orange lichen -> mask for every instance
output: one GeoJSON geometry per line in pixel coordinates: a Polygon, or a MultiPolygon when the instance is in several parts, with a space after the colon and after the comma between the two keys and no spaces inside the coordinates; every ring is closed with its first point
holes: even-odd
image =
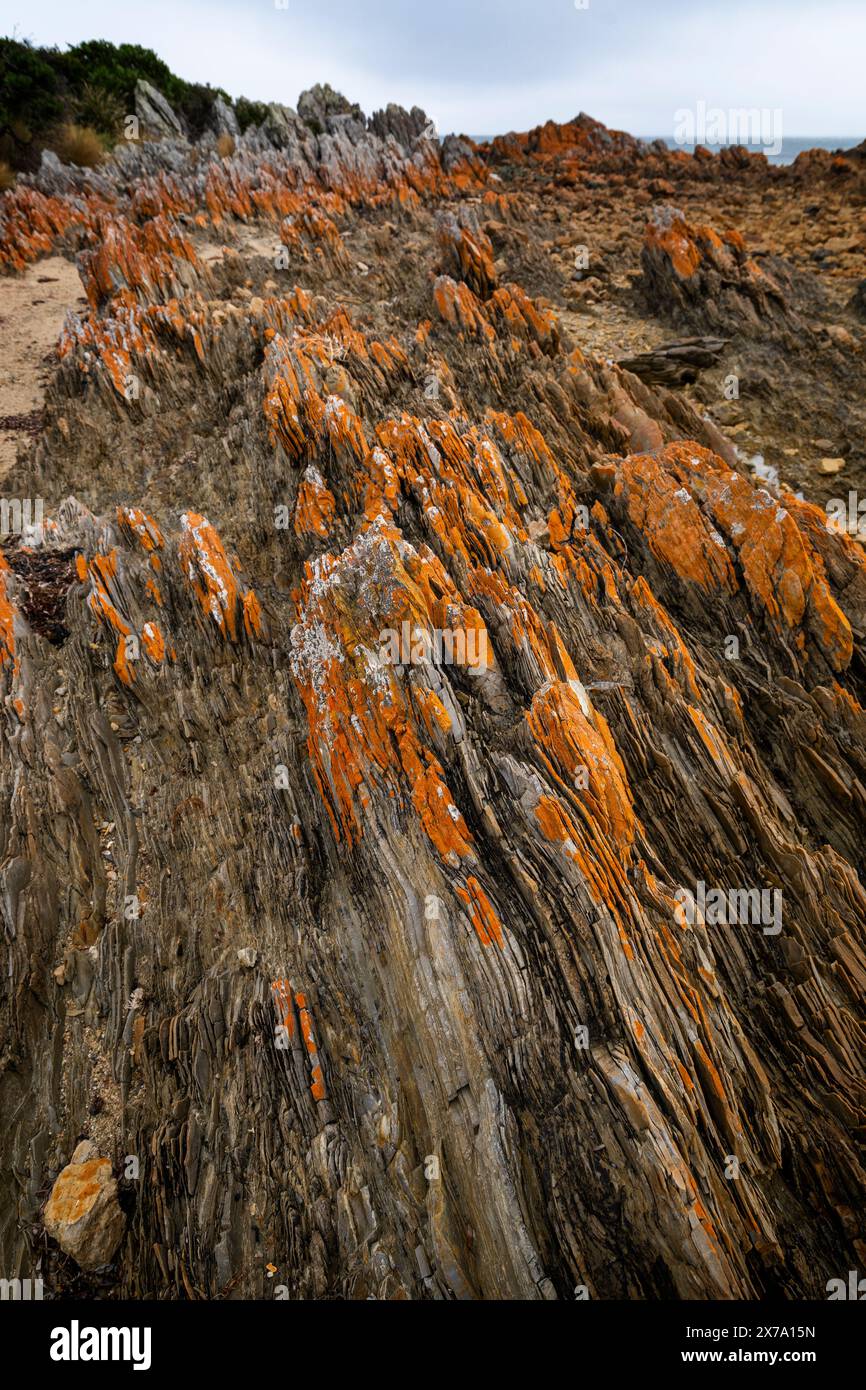
{"type": "Polygon", "coordinates": [[[196,513],[184,513],[181,518],[183,532],[179,549],[185,574],[204,613],[214,620],[223,636],[234,642],[237,636],[237,613],[240,602],[246,633],[259,631],[260,610],[254,594],[244,588],[236,575],[216,530],[204,517],[196,513]]]}
{"type": "Polygon", "coordinates": [[[625,770],[604,717],[593,708],[578,682],[556,681],[542,688],[535,696],[526,718],[548,770],[561,778],[583,803],[627,864],[635,829],[633,801],[625,770]]]}
{"type": "Polygon", "coordinates": [[[469,876],[466,881],[466,889],[458,885],[455,890],[460,899],[468,907],[470,920],[482,945],[488,947],[494,943],[502,950],[504,943],[502,924],[477,878],[469,876]]]}
{"type": "Polygon", "coordinates": [[[308,467],[298,490],[294,519],[294,528],[297,535],[315,534],[324,538],[328,536],[334,516],[336,503],[334,497],[315,468],[308,467]]]}

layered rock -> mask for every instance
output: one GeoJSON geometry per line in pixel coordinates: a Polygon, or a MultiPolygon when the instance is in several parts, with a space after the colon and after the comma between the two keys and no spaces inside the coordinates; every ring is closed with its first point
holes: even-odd
{"type": "MultiPolygon", "coordinates": [[[[524,179],[577,176],[570,158],[664,158],[579,120],[567,134],[480,150],[424,139],[415,111],[372,122],[324,88],[238,141],[234,155],[194,159],[168,138],[62,187],[50,169],[4,202],[2,260],[13,269],[59,245],[78,256],[89,307],[67,320],[46,402],[46,427],[6,487],[48,499],[42,540],[9,536],[0,568],[0,676],[4,701],[2,900],[9,956],[3,997],[2,1162],[21,1177],[0,1202],[3,1268],[23,1268],[44,1222],[47,1278],[62,1290],[71,1258],[88,1271],[111,1260],[111,1294],[134,1297],[459,1298],[821,1298],[827,1279],[866,1258],[862,1211],[864,920],[866,560],[806,499],[756,486],[705,411],[590,352],[538,272],[539,216],[524,179]],[[701,883],[751,909],[735,923],[696,906],[701,883]],[[105,1237],[77,1238],[92,1197],[110,1204],[105,1237]],[[82,1133],[106,1156],[74,1162],[82,1133]],[[112,1170],[130,1219],[116,1222],[112,1170]]],[[[649,272],[682,312],[775,332],[786,303],[753,277],[744,248],[677,219],[653,229],[649,272]]]]}

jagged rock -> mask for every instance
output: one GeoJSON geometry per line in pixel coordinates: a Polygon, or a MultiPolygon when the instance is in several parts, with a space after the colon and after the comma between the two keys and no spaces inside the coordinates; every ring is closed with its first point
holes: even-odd
{"type": "Polygon", "coordinates": [[[784,286],[749,255],[741,234],[732,230],[721,235],[709,226],[690,226],[679,209],[667,204],[654,208],[647,226],[642,258],[643,276],[642,289],[648,303],[666,319],[699,330],[708,328],[752,334],[780,329],[796,330],[799,323],[786,301],[784,286]]]}
{"type": "Polygon", "coordinates": [[[363,125],[366,120],[359,105],[351,103],[327,83],[318,84],[300,94],[297,111],[299,118],[318,135],[330,129],[330,120],[334,117],[349,116],[363,125]]]}
{"type": "Polygon", "coordinates": [[[214,131],[217,136],[225,134],[235,139],[239,138],[241,133],[238,120],[233,108],[218,95],[214,98],[212,117],[212,123],[214,131]]]}
{"type": "Polygon", "coordinates": [[[125,1228],[125,1218],[118,1200],[116,1181],[112,1175],[110,1160],[98,1156],[95,1145],[84,1140],[76,1149],[69,1164],[58,1175],[45,1207],[44,1222],[46,1232],[85,1270],[92,1270],[110,1262],[122,1240],[125,1228]]]}
{"type": "Polygon", "coordinates": [[[409,112],[397,104],[389,103],[384,111],[376,111],[371,118],[369,124],[374,133],[384,140],[391,136],[404,146],[408,146],[428,131],[433,135],[433,124],[422,109],[416,106],[409,112]]]}
{"type": "MultiPolygon", "coordinates": [[[[18,1269],[33,1251],[45,1187],[83,1131],[140,1164],[134,1215],[111,1277],[117,1298],[268,1297],[275,1270],[293,1298],[574,1298],[762,1298],[823,1297],[827,1279],[863,1259],[863,1064],[866,558],[856,535],[777,479],[772,491],[752,478],[699,395],[638,380],[566,305],[574,247],[604,197],[606,285],[636,268],[651,179],[711,191],[722,163],[641,146],[586,119],[483,146],[418,139],[394,117],[370,128],[340,97],[303,102],[318,131],[281,107],[221,161],[172,138],[121,151],[91,178],[39,172],[0,203],[0,265],[16,272],[56,248],[76,257],[88,303],[68,314],[45,398],[44,425],[3,486],[9,496],[46,498],[43,535],[5,537],[0,564],[0,885],[6,945],[0,1023],[13,1064],[0,1075],[1,1166],[24,1177],[0,1192],[0,1268],[18,1269]],[[735,898],[730,926],[700,901],[699,885],[735,898]]],[[[779,283],[782,303],[748,293],[746,252],[683,221],[700,259],[693,284],[679,284],[675,244],[656,246],[658,284],[687,315],[720,313],[748,367],[742,399],[770,394],[782,336],[809,307],[808,274],[779,283]]],[[[808,380],[809,439],[828,438],[854,477],[859,385],[855,347],[804,332],[801,357],[784,351],[785,381],[808,380]],[[833,426],[816,419],[821,387],[832,398],[833,426]]],[[[789,193],[841,175],[777,172],[737,160],[727,176],[758,197],[776,181],[789,193]]]]}
{"type": "Polygon", "coordinates": [[[158,89],[143,79],[136,81],[135,94],[135,112],[139,120],[144,134],[159,137],[182,137],[184,133],[180,122],[166,99],[158,89]]]}
{"type": "Polygon", "coordinates": [[[621,359],[619,365],[649,384],[661,384],[680,385],[695,381],[702,370],[715,365],[728,340],[708,337],[692,337],[661,345],[651,351],[631,358],[621,359]]]}

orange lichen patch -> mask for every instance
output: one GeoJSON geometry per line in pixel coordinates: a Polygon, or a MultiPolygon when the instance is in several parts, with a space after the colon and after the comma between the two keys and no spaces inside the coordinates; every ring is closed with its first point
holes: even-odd
{"type": "Polygon", "coordinates": [[[553,312],[531,300],[519,286],[511,284],[496,290],[484,304],[463,281],[455,282],[449,275],[438,276],[434,286],[433,296],[436,308],[443,321],[467,334],[491,341],[499,334],[513,352],[520,352],[522,344],[528,343],[537,357],[540,351],[552,352],[558,349],[559,341],[557,322],[553,312]]]}
{"type": "Polygon", "coordinates": [[[323,555],[308,567],[299,597],[299,621],[292,633],[291,669],[307,709],[309,731],[308,745],[316,779],[336,836],[352,845],[360,836],[359,807],[370,807],[370,791],[380,787],[387,799],[409,800],[429,838],[446,861],[455,862],[471,853],[471,835],[447,785],[442,766],[420,736],[429,731],[422,716],[420,728],[413,718],[415,707],[383,642],[387,634],[409,627],[435,628],[449,601],[465,624],[465,610],[442,564],[429,552],[415,552],[401,537],[399,531],[380,517],[340,556],[323,555]]]}
{"type": "Polygon", "coordinates": [[[146,653],[155,664],[161,663],[165,656],[166,647],[164,638],[158,626],[154,623],[148,622],[142,627],[142,644],[146,653]]]}
{"type": "Polygon", "coordinates": [[[118,522],[122,530],[129,536],[138,540],[145,552],[149,553],[164,546],[164,540],[161,532],[155,521],[139,508],[118,506],[116,512],[118,522]]]}
{"type": "Polygon", "coordinates": [[[644,533],[652,553],[682,578],[691,581],[707,592],[723,589],[733,594],[738,588],[736,576],[724,542],[713,530],[688,490],[680,484],[667,466],[670,446],[660,455],[630,455],[619,467],[614,488],[615,495],[624,497],[628,515],[633,524],[644,533]]]}
{"type": "Polygon", "coordinates": [[[17,674],[18,666],[15,654],[15,636],[14,629],[15,611],[7,591],[7,578],[11,573],[10,567],[0,552],[0,667],[5,666],[8,662],[12,663],[13,673],[17,674]]]}
{"type": "Polygon", "coordinates": [[[466,881],[466,888],[456,886],[455,891],[463,903],[468,907],[470,920],[482,945],[487,947],[495,943],[501,950],[504,945],[503,929],[502,924],[477,878],[469,876],[466,881]]]}
{"type": "Polygon", "coordinates": [[[308,259],[313,258],[329,261],[335,268],[347,269],[351,263],[340,233],[333,221],[326,215],[307,203],[298,213],[284,218],[280,228],[280,238],[283,244],[308,259]]]}
{"type": "Polygon", "coordinates": [[[311,1072],[311,1092],[316,1102],[325,1098],[325,1089],[322,1069],[318,1056],[318,1050],[313,1031],[312,1018],[303,993],[297,992],[295,996],[295,1001],[298,1007],[301,1035],[309,1057],[311,1072]]]}
{"type": "Polygon", "coordinates": [[[250,589],[243,592],[241,598],[242,616],[245,631],[248,637],[257,637],[262,634],[263,626],[263,617],[260,603],[254,591],[250,589]]]}
{"type": "Polygon", "coordinates": [[[635,830],[633,800],[626,772],[605,719],[592,705],[579,682],[556,681],[536,693],[526,718],[548,772],[563,780],[587,809],[594,820],[628,863],[635,830]]]}
{"type": "Polygon", "coordinates": [[[447,275],[441,275],[435,281],[433,293],[434,301],[437,311],[442,319],[453,327],[460,328],[471,334],[491,340],[495,337],[495,331],[485,314],[483,305],[469,287],[463,281],[457,282],[447,275]]]}
{"type": "Polygon", "coordinates": [[[396,727],[401,765],[410,785],[412,803],[424,829],[443,859],[462,858],[471,853],[472,837],[461,813],[455,804],[442,774],[442,768],[433,755],[420,744],[413,730],[404,725],[401,731],[396,727]]]}
{"type": "Polygon", "coordinates": [[[296,1036],[295,1005],[297,1008],[301,1039],[308,1055],[311,1074],[311,1093],[315,1101],[323,1100],[326,1095],[323,1074],[313,1029],[312,1018],[304,992],[294,992],[289,979],[282,977],[272,982],[271,991],[279,1027],[284,1028],[287,1039],[292,1040],[296,1036]]]}
{"type": "Polygon", "coordinates": [[[133,358],[146,364],[158,355],[160,336],[191,344],[199,361],[205,361],[201,333],[208,319],[208,308],[199,296],[168,300],[165,304],[140,305],[131,289],[121,287],[111,298],[106,311],[98,316],[93,313],[82,317],[69,312],[57,348],[60,359],[77,352],[78,367],[86,375],[91,375],[97,362],[102,364],[118,394],[125,399],[131,399],[133,358]]]}
{"type": "Polygon", "coordinates": [[[91,1209],[102,1191],[105,1184],[112,1176],[111,1162],[106,1158],[98,1157],[79,1164],[71,1164],[62,1170],[54,1185],[45,1209],[44,1218],[50,1226],[71,1226],[83,1219],[91,1209]]]}
{"type": "Polygon", "coordinates": [[[118,607],[120,600],[115,582],[117,574],[117,553],[113,548],[108,555],[96,554],[82,572],[82,565],[77,561],[77,573],[82,580],[89,575],[91,586],[88,602],[90,607],[100,624],[105,624],[118,635],[113,666],[118,677],[128,686],[134,682],[134,672],[130,664],[129,646],[126,639],[132,635],[132,628],[118,607]]]}
{"type": "Polygon", "coordinates": [[[456,275],[468,285],[472,291],[485,301],[497,286],[497,277],[493,262],[493,251],[489,238],[481,231],[474,232],[459,225],[452,213],[442,219],[438,234],[445,260],[456,275]]]}
{"type": "Polygon", "coordinates": [[[260,610],[254,594],[243,586],[236,576],[216,530],[204,517],[196,513],[184,513],[181,518],[183,533],[179,549],[184,572],[203,611],[215,621],[222,635],[233,642],[237,636],[237,610],[240,602],[246,632],[258,631],[257,622],[260,610]]]}
{"type": "Polygon", "coordinates": [[[506,468],[493,441],[471,428],[461,433],[452,419],[423,421],[405,414],[400,421],[388,420],[377,426],[377,435],[393,462],[395,471],[420,502],[424,523],[448,556],[461,555],[469,564],[496,567],[513,546],[513,534],[525,539],[517,508],[525,502],[525,495],[513,471],[506,468]]]}
{"type": "Polygon", "coordinates": [[[795,630],[797,646],[804,648],[807,633],[835,671],[847,669],[853,653],[853,636],[850,623],[831,594],[820,552],[811,546],[807,526],[801,530],[787,506],[743,476],[729,470],[719,457],[695,444],[678,442],[667,446],[661,462],[692,491],[735,548],[750,595],[757,599],[778,631],[795,630]]]}
{"type": "Polygon", "coordinates": [[[75,227],[85,228],[93,223],[99,213],[107,211],[109,204],[101,197],[90,195],[83,197],[50,197],[29,186],[20,183],[3,196],[0,220],[0,269],[22,271],[28,263],[50,253],[56,240],[75,227]]]}
{"type": "Polygon", "coordinates": [[[555,314],[545,306],[533,300],[516,284],[508,284],[494,291],[487,305],[487,312],[494,322],[501,321],[510,333],[533,344],[539,344],[545,351],[555,351],[559,344],[559,332],[555,314]]]}
{"type": "Polygon", "coordinates": [[[427,731],[432,734],[436,728],[441,733],[448,733],[452,726],[451,717],[442,701],[435,692],[422,685],[415,685],[412,690],[412,697],[419,710],[427,731]]]}
{"type": "Polygon", "coordinates": [[[150,576],[145,583],[145,590],[159,606],[163,606],[163,601],[161,592],[155,580],[150,576]]]}
{"type": "Polygon", "coordinates": [[[564,676],[567,681],[578,681],[577,673],[554,623],[545,623],[517,586],[511,586],[499,575],[489,570],[477,569],[472,573],[473,596],[494,601],[499,614],[507,617],[509,634],[519,652],[535,688],[551,681],[558,681],[564,676]]]}
{"type": "Polygon", "coordinates": [[[287,1035],[291,1038],[295,1032],[295,1018],[292,1003],[292,987],[289,979],[281,977],[271,983],[271,991],[279,1027],[285,1028],[287,1035]]]}
{"type": "Polygon", "coordinates": [[[328,536],[335,513],[335,500],[318,470],[311,466],[308,467],[298,490],[294,519],[294,529],[297,536],[314,534],[324,538],[328,536]]]}
{"type": "Polygon", "coordinates": [[[355,413],[339,396],[329,395],[325,403],[324,419],[328,436],[339,457],[347,451],[357,463],[365,457],[369,449],[360,419],[355,413]]]}
{"type": "Polygon", "coordinates": [[[622,922],[622,915],[630,912],[626,895],[627,883],[622,865],[614,856],[605,838],[597,833],[586,834],[582,828],[583,820],[578,810],[576,820],[559,797],[542,794],[534,809],[534,815],[544,837],[550,842],[559,844],[568,858],[576,864],[596,900],[606,904],[616,922],[620,940],[627,958],[633,960],[633,951],[622,922]]]}
{"type": "Polygon", "coordinates": [[[153,303],[156,289],[166,295],[178,294],[181,288],[175,276],[174,258],[183,259],[196,266],[198,262],[193,246],[165,216],[156,216],[139,228],[120,214],[101,218],[94,239],[94,249],[81,254],[81,273],[86,293],[92,307],[96,309],[124,286],[135,291],[144,303],[153,303]]]}
{"type": "Polygon", "coordinates": [[[660,655],[666,659],[674,676],[681,688],[694,699],[699,699],[699,690],[694,662],[679,632],[667,611],[657,599],[643,576],[639,576],[631,586],[630,594],[639,612],[649,618],[658,638],[657,649],[660,655]]]}
{"type": "MultiPolygon", "coordinates": [[[[271,384],[263,403],[264,414],[269,424],[272,447],[281,444],[290,458],[295,459],[301,455],[304,448],[309,417],[305,399],[305,391],[295,363],[290,355],[288,343],[281,336],[270,343],[266,351],[266,370],[270,372],[271,384]]],[[[320,415],[324,412],[319,397],[320,415]]],[[[308,385],[306,391],[313,391],[313,387],[308,385]]]]}
{"type": "Polygon", "coordinates": [[[126,685],[131,686],[135,680],[134,670],[130,663],[129,646],[125,637],[120,635],[117,642],[115,657],[113,664],[113,669],[121,681],[126,685]]]}
{"type": "Polygon", "coordinates": [[[839,604],[854,627],[859,626],[856,609],[850,596],[866,589],[866,552],[837,520],[826,511],[786,491],[782,497],[782,504],[793,518],[815,563],[818,556],[823,563],[823,570],[839,604]]]}
{"type": "Polygon", "coordinates": [[[675,209],[665,209],[671,216],[663,218],[651,218],[647,225],[645,234],[647,245],[656,248],[668,257],[676,274],[682,278],[689,278],[694,274],[700,264],[702,257],[695,231],[686,221],[682,214],[675,209]]]}

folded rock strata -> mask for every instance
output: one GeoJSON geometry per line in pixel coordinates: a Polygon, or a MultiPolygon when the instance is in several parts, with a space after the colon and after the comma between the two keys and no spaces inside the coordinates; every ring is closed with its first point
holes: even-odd
{"type": "MultiPolygon", "coordinates": [[[[12,271],[59,246],[77,257],[89,308],[68,318],[46,402],[46,425],[6,489],[47,499],[44,535],[7,538],[0,570],[3,983],[0,1249],[10,1276],[41,1252],[51,1287],[95,1291],[84,1271],[112,1260],[104,1290],[125,1297],[468,1298],[821,1298],[827,1279],[866,1260],[863,1208],[866,718],[863,707],[866,571],[863,550],[793,492],[774,496],[739,471],[731,443],[687,401],[583,350],[536,285],[520,285],[520,253],[497,269],[497,228],[534,225],[510,165],[575,172],[572,158],[665,160],[587,121],[478,149],[423,139],[419,115],[390,110],[371,124],[325,88],[238,140],[234,155],[192,160],[175,141],[149,142],[93,174],[46,171],[3,200],[0,261],[12,271]],[[87,1249],[57,1212],[82,1135],[116,1172],[127,1221],[87,1249]],[[782,894],[782,920],[724,925],[681,909],[698,884],[782,894]]],[[[738,244],[673,222],[651,231],[644,272],[696,331],[726,331],[729,315],[781,323],[784,305],[738,244]]]]}

